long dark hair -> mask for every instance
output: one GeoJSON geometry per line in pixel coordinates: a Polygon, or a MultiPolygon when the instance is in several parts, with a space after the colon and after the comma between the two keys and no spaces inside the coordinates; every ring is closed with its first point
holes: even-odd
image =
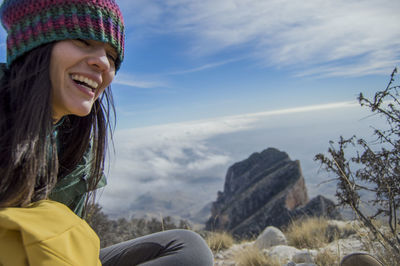
{"type": "Polygon", "coordinates": [[[90,175],[88,179],[89,191],[94,191],[102,175],[107,144],[108,132],[112,133],[111,114],[113,114],[115,123],[115,109],[110,87],[96,100],[89,115],[82,117],[71,115],[66,116],[62,124],[57,129],[57,141],[54,132],[51,98],[51,86],[49,70],[51,54],[54,43],[49,43],[36,48],[14,61],[0,81],[0,207],[24,206],[32,202],[46,198],[58,180],[71,172],[82,159],[83,155],[89,150],[92,158],[90,175]]]}

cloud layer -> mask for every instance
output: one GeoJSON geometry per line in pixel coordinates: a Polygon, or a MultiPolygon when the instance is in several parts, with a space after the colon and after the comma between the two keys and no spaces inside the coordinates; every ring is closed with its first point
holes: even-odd
{"type": "Polygon", "coordinates": [[[318,166],[313,160],[313,156],[317,153],[327,151],[328,141],[337,139],[340,134],[349,135],[365,130],[369,121],[358,121],[363,115],[353,102],[297,108],[236,116],[223,117],[199,121],[163,125],[119,131],[115,134],[116,155],[111,160],[111,169],[109,173],[109,183],[101,198],[101,203],[107,212],[120,212],[129,208],[139,195],[149,193],[172,193],[183,192],[196,200],[199,205],[203,206],[207,203],[215,200],[217,191],[222,190],[226,171],[233,163],[244,159],[254,152],[259,152],[268,147],[275,147],[288,153],[291,159],[300,159],[311,197],[322,192],[333,196],[334,186],[330,185],[330,189],[316,187],[323,179],[317,174],[318,166]]]}

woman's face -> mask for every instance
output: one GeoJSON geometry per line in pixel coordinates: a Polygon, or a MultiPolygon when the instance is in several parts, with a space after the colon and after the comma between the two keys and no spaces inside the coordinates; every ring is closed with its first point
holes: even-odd
{"type": "Polygon", "coordinates": [[[115,60],[117,57],[117,53],[114,48],[108,44],[97,41],[75,39],[77,40],[66,40],[57,42],[54,46],[52,51],[50,63],[50,77],[52,88],[52,104],[53,118],[55,122],[61,119],[63,116],[71,114],[79,116],[85,116],[89,114],[95,101],[99,96],[111,83],[115,75],[115,60]]]}

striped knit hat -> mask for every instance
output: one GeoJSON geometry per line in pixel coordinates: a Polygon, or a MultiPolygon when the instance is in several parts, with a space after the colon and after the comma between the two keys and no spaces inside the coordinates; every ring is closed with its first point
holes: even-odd
{"type": "Polygon", "coordinates": [[[118,53],[118,58],[116,64],[116,69],[118,70],[123,59],[124,55],[124,24],[121,12],[115,0],[5,0],[0,8],[0,15],[1,21],[8,34],[7,39],[7,65],[10,66],[15,59],[27,52],[43,44],[55,41],[70,39],[84,39],[100,41],[107,43],[114,47],[118,53]]]}

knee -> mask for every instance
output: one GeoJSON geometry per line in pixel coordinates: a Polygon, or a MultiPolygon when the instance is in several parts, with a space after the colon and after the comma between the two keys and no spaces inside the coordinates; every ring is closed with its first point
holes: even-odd
{"type": "Polygon", "coordinates": [[[199,264],[195,265],[213,265],[213,255],[205,240],[199,234],[195,232],[190,230],[180,229],[173,229],[170,233],[174,234],[174,238],[179,242],[183,244],[183,248],[184,248],[187,255],[193,259],[192,262],[198,260],[199,264]]]}
{"type": "Polygon", "coordinates": [[[204,239],[197,233],[193,231],[184,229],[172,229],[174,230],[169,230],[170,233],[174,235],[176,240],[180,241],[183,243],[195,243],[199,245],[204,245],[208,247],[204,239]]]}

